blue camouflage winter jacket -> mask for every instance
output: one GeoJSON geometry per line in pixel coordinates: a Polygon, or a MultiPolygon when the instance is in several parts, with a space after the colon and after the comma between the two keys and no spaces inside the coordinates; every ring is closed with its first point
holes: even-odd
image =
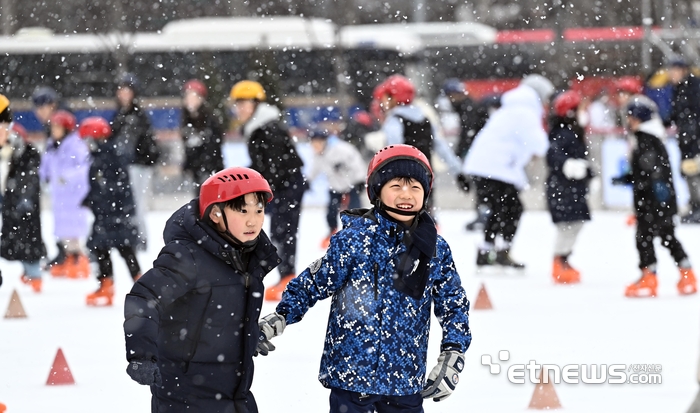
{"type": "Polygon", "coordinates": [[[466,352],[471,340],[468,318],[469,303],[454,264],[449,246],[443,238],[438,236],[436,252],[428,267],[429,279],[423,296],[416,300],[394,289],[393,280],[398,259],[406,248],[402,242],[403,230],[398,224],[373,211],[355,210],[341,214],[344,229],[333,236],[327,253],[289,283],[277,310],[285,315],[288,325],[300,321],[308,309],[320,300],[332,297],[332,302],[319,376],[320,383],[329,388],[338,388],[361,393],[398,396],[415,394],[421,391],[424,385],[432,303],[443,332],[441,348],[466,352]]]}

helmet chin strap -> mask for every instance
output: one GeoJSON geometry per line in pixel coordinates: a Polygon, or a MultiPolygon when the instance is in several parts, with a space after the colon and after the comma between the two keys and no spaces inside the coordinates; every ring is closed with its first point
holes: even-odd
{"type": "Polygon", "coordinates": [[[421,210],[415,211],[408,211],[390,207],[384,204],[379,200],[377,200],[376,205],[377,208],[380,209],[398,214],[404,216],[412,216],[414,217],[420,214],[423,208],[421,208],[421,210]]]}

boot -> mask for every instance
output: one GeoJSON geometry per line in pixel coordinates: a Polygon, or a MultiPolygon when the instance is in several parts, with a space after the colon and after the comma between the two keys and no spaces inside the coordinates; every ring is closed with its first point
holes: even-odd
{"type": "Polygon", "coordinates": [[[503,249],[505,250],[500,250],[496,252],[496,263],[504,267],[521,270],[525,268],[524,264],[516,262],[512,260],[509,254],[509,249],[503,249]]]}
{"type": "Polygon", "coordinates": [[[627,286],[625,293],[626,297],[636,298],[647,297],[656,297],[657,293],[657,278],[656,273],[646,268],[642,270],[642,276],[639,281],[627,286]]]}
{"type": "Polygon", "coordinates": [[[280,301],[283,293],[287,285],[295,276],[294,274],[289,274],[289,275],[282,277],[276,285],[269,288],[265,291],[265,301],[280,301]]]}
{"type": "Polygon", "coordinates": [[[67,263],[67,274],[69,278],[75,279],[84,278],[88,278],[90,274],[90,264],[89,260],[86,255],[81,253],[75,254],[70,254],[66,261],[67,263]]]}
{"type": "Polygon", "coordinates": [[[677,289],[681,295],[689,295],[697,293],[696,279],[693,270],[690,268],[680,268],[679,270],[681,277],[677,285],[677,289]]]}
{"type": "Polygon", "coordinates": [[[100,285],[97,291],[88,295],[86,298],[87,304],[89,306],[111,306],[113,301],[114,293],[114,281],[112,277],[105,277],[100,279],[100,285]]]}
{"type": "Polygon", "coordinates": [[[50,272],[53,277],[59,277],[66,276],[66,272],[64,264],[67,257],[65,251],[65,245],[61,242],[57,242],[58,252],[56,257],[49,261],[46,265],[50,272]]]}
{"type": "Polygon", "coordinates": [[[480,248],[477,254],[477,258],[476,262],[477,268],[480,268],[488,266],[493,266],[497,265],[496,261],[497,253],[494,249],[486,249],[480,248]]]}
{"type": "Polygon", "coordinates": [[[580,272],[575,269],[569,264],[566,256],[556,256],[553,262],[553,266],[552,275],[555,283],[562,284],[572,284],[580,282],[580,272]]]}
{"type": "Polygon", "coordinates": [[[42,279],[40,278],[31,278],[25,274],[24,273],[21,277],[21,282],[25,284],[30,286],[35,293],[40,293],[42,289],[42,279]]]}

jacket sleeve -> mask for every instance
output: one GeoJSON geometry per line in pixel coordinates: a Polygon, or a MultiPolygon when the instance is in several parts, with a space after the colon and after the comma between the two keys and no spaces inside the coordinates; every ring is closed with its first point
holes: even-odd
{"type": "Polygon", "coordinates": [[[165,308],[173,304],[176,300],[195,288],[197,269],[190,251],[184,246],[180,244],[171,244],[163,249],[154,263],[153,268],[144,274],[134,285],[130,293],[126,295],[124,311],[124,329],[126,345],[126,357],[128,361],[140,359],[156,359],[157,353],[157,339],[161,316],[165,308]]]}
{"type": "Polygon", "coordinates": [[[431,292],[434,302],[434,312],[442,328],[443,334],[441,344],[441,350],[454,349],[464,352],[469,348],[471,341],[471,332],[469,326],[469,313],[470,303],[462,286],[460,278],[456,270],[450,249],[445,241],[439,238],[438,248],[442,251],[438,276],[433,283],[431,292]]]}
{"type": "Polygon", "coordinates": [[[335,292],[343,287],[347,280],[349,272],[353,265],[347,246],[350,242],[347,236],[343,236],[343,230],[332,237],[328,251],[324,256],[314,262],[297,277],[290,281],[275,311],[285,316],[287,324],[292,324],[300,321],[308,310],[318,301],[330,297],[335,292]]]}

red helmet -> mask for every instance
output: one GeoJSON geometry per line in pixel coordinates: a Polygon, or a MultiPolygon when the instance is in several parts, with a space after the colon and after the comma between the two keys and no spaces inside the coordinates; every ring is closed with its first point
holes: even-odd
{"type": "Polygon", "coordinates": [[[260,192],[264,192],[267,194],[266,201],[269,202],[274,198],[269,184],[263,176],[258,172],[252,169],[243,167],[231,167],[220,171],[210,177],[204,182],[200,188],[199,204],[200,218],[203,218],[207,208],[214,204],[228,201],[249,193],[260,192]]]}
{"type": "Polygon", "coordinates": [[[59,125],[64,129],[66,133],[72,132],[76,126],[76,119],[74,115],[67,111],[63,110],[57,110],[50,119],[50,123],[53,125],[59,125]]]}
{"type": "Polygon", "coordinates": [[[641,94],[643,91],[643,84],[641,80],[637,77],[633,76],[624,76],[619,79],[615,82],[615,86],[618,92],[625,92],[631,94],[641,94]]]}
{"type": "Polygon", "coordinates": [[[99,139],[103,139],[111,136],[112,130],[108,121],[100,116],[95,116],[85,118],[79,125],[79,136],[84,139],[88,138],[99,139]]]}
{"type": "Polygon", "coordinates": [[[191,79],[186,82],[183,86],[183,93],[189,90],[193,91],[201,97],[206,98],[208,93],[206,85],[198,79],[191,79]]]}
{"type": "Polygon", "coordinates": [[[16,122],[12,122],[11,124],[12,132],[14,132],[15,133],[25,141],[27,141],[28,137],[28,134],[25,128],[20,124],[16,122]]]}
{"type": "Polygon", "coordinates": [[[404,76],[399,74],[396,74],[389,77],[375,88],[373,95],[375,99],[380,100],[381,96],[385,94],[389,95],[395,101],[400,104],[408,104],[412,102],[415,96],[415,88],[412,82],[404,76]]]}
{"type": "Polygon", "coordinates": [[[398,176],[410,177],[419,181],[424,188],[426,200],[432,188],[434,177],[433,171],[427,158],[423,153],[414,146],[403,144],[398,144],[385,147],[376,153],[369,163],[367,177],[367,193],[371,202],[374,203],[379,194],[378,191],[385,182],[398,176]],[[388,176],[378,176],[377,172],[390,163],[398,160],[410,160],[421,165],[425,174],[414,174],[412,170],[408,169],[404,169],[406,172],[388,176]]]}
{"type": "Polygon", "coordinates": [[[560,94],[554,99],[553,104],[553,108],[554,112],[557,116],[564,117],[571,111],[575,111],[581,103],[581,95],[576,91],[572,90],[568,90],[560,94]]]}

